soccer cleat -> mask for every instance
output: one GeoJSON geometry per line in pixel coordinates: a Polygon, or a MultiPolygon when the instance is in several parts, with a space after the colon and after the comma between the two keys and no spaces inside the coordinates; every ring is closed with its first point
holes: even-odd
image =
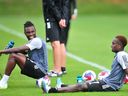
{"type": "Polygon", "coordinates": [[[8,88],[8,84],[6,83],[7,84],[2,84],[0,81],[0,89],[7,89],[8,88]]]}
{"type": "Polygon", "coordinates": [[[62,71],[62,74],[67,74],[67,71],[62,71]]]}
{"type": "Polygon", "coordinates": [[[63,84],[61,80],[61,78],[57,78],[56,83],[56,88],[61,88],[62,84],[63,84]]]}
{"type": "Polygon", "coordinates": [[[41,83],[42,87],[42,89],[45,93],[49,93],[50,88],[51,90],[51,86],[50,86],[44,81],[42,81],[42,85],[41,83]]]}
{"type": "Polygon", "coordinates": [[[62,72],[60,72],[58,73],[52,70],[53,71],[48,72],[48,76],[53,77],[58,77],[62,75],[62,72]]]}
{"type": "Polygon", "coordinates": [[[36,80],[36,83],[37,87],[41,88],[43,86],[41,85],[43,81],[49,85],[50,85],[50,80],[48,76],[43,77],[41,78],[36,80]]]}

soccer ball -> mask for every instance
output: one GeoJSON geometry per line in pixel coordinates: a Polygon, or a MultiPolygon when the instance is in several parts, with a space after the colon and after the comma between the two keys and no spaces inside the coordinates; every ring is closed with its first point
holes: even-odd
{"type": "Polygon", "coordinates": [[[98,79],[101,80],[104,78],[105,78],[111,73],[108,71],[101,71],[98,75],[98,79]]]}
{"type": "Polygon", "coordinates": [[[96,78],[96,73],[95,72],[91,70],[88,70],[84,72],[82,76],[82,79],[85,81],[94,81],[96,78]]]}
{"type": "Polygon", "coordinates": [[[49,85],[50,85],[51,82],[49,78],[47,77],[43,77],[41,78],[36,80],[36,86],[40,88],[42,88],[42,82],[44,82],[49,85]]]}
{"type": "Polygon", "coordinates": [[[124,79],[124,84],[128,83],[128,75],[126,75],[124,79]]]}

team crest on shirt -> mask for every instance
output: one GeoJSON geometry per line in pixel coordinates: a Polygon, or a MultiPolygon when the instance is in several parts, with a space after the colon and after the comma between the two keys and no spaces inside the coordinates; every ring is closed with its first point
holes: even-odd
{"type": "Polygon", "coordinates": [[[36,65],[34,65],[34,69],[38,69],[38,66],[36,65]]]}

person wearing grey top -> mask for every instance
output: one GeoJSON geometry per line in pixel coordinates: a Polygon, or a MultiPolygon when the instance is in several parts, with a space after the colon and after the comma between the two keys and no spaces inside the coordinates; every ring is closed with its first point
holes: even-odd
{"type": "Polygon", "coordinates": [[[111,68],[110,74],[108,76],[101,80],[92,81],[90,82],[86,82],[78,84],[70,85],[64,85],[66,86],[62,85],[64,86],[63,88],[61,83],[60,86],[60,88],[53,88],[49,85],[48,85],[44,82],[42,82],[43,86],[42,88],[44,92],[49,93],[53,93],[70,92],[76,92],[81,91],[86,92],[86,91],[90,92],[97,91],[117,91],[123,86],[124,82],[123,82],[125,77],[128,73],[128,53],[124,51],[125,46],[127,45],[127,41],[126,37],[122,36],[123,35],[119,35],[115,37],[112,41],[112,46],[111,44],[112,52],[116,53],[115,54],[115,55],[111,68]]]}
{"type": "Polygon", "coordinates": [[[5,89],[9,86],[8,85],[7,83],[9,78],[11,74],[11,73],[15,67],[16,65],[17,64],[21,70],[21,74],[23,74],[30,77],[37,79],[44,78],[46,80],[47,77],[47,81],[49,79],[47,75],[48,67],[47,55],[47,51],[45,42],[38,37],[36,35],[36,31],[35,27],[33,23],[29,21],[27,21],[24,25],[24,33],[26,36],[28,40],[28,43],[19,47],[9,48],[11,49],[0,50],[0,55],[3,54],[10,54],[8,60],[4,75],[3,76],[1,80],[0,81],[0,89],[5,89]]]}

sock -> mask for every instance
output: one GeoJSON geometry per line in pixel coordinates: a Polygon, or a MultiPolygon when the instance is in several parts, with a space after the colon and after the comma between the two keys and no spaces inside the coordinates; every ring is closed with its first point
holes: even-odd
{"type": "Polygon", "coordinates": [[[67,87],[69,85],[63,84],[62,83],[61,87],[67,87]]]}
{"type": "Polygon", "coordinates": [[[5,74],[4,74],[1,80],[0,79],[0,83],[5,84],[8,82],[9,76],[5,74]]]}
{"type": "Polygon", "coordinates": [[[58,90],[55,88],[51,88],[49,91],[49,93],[58,93],[58,90]]]}
{"type": "Polygon", "coordinates": [[[62,71],[66,71],[66,67],[61,67],[61,71],[64,72],[62,71]]]}

